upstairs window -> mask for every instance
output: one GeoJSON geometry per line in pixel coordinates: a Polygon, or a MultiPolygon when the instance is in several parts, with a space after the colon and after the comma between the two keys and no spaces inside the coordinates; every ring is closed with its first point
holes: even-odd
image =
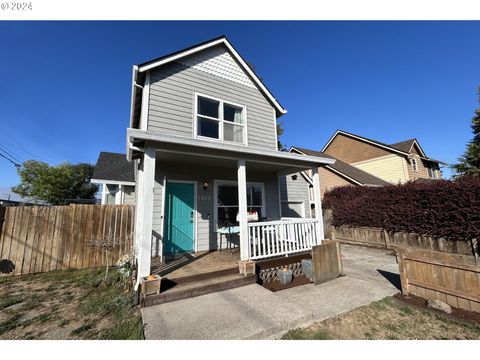
{"type": "Polygon", "coordinates": [[[413,171],[417,172],[418,171],[417,162],[415,158],[412,158],[411,161],[411,163],[413,171]]]}
{"type": "Polygon", "coordinates": [[[211,98],[201,95],[197,95],[196,102],[196,113],[195,117],[196,129],[196,137],[215,139],[226,142],[242,144],[246,144],[245,127],[245,107],[218,99],[211,98]]]}

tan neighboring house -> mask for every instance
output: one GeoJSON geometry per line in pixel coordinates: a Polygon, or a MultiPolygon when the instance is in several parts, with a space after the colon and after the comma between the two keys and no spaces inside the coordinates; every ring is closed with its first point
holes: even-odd
{"type": "Polygon", "coordinates": [[[337,130],[327,143],[322,149],[322,153],[333,157],[336,159],[372,175],[387,182],[396,184],[418,179],[442,179],[442,174],[439,165],[446,165],[446,163],[431,158],[427,156],[421,147],[417,139],[412,139],[392,144],[387,144],[374,140],[340,130],[337,130]]]}
{"type": "MultiPolygon", "coordinates": [[[[354,166],[348,164],[325,153],[308,149],[297,147],[291,147],[290,152],[304,155],[317,156],[321,156],[334,159],[335,163],[326,165],[319,168],[321,195],[323,199],[325,193],[335,187],[348,185],[363,186],[383,186],[389,183],[373,175],[354,166]]],[[[311,174],[307,171],[305,174],[308,180],[311,179],[311,174]]]]}

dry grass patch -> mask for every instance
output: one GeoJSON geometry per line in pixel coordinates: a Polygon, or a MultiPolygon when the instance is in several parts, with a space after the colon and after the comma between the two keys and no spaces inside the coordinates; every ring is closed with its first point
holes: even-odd
{"type": "Polygon", "coordinates": [[[97,270],[84,269],[76,270],[53,271],[42,274],[0,278],[0,339],[143,339],[143,327],[140,312],[133,304],[132,292],[124,290],[123,280],[116,270],[111,270],[106,280],[104,277],[105,271],[101,269],[97,270]]]}
{"type": "Polygon", "coordinates": [[[412,339],[480,339],[480,325],[461,321],[437,312],[415,308],[392,298],[388,297],[380,301],[361,307],[343,315],[329,319],[305,329],[295,329],[284,335],[283,339],[319,339],[370,339],[387,340],[401,339],[405,340],[412,339]]]}

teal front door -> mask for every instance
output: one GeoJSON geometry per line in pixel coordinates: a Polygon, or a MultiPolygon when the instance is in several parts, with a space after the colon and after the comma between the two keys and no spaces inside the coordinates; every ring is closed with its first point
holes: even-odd
{"type": "Polygon", "coordinates": [[[165,197],[164,253],[192,252],[194,249],[194,183],[167,182],[165,197]]]}

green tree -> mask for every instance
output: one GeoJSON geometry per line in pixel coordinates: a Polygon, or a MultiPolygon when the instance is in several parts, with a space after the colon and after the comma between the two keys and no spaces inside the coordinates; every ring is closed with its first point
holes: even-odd
{"type": "MultiPolygon", "coordinates": [[[[452,167],[455,172],[457,176],[460,175],[475,175],[480,176],[480,108],[477,108],[474,113],[474,117],[472,119],[472,125],[471,125],[474,135],[472,140],[467,144],[467,148],[464,154],[458,159],[459,163],[453,165],[452,167]]],[[[480,87],[479,89],[479,103],[480,101],[480,87]]]]}
{"type": "Polygon", "coordinates": [[[284,133],[283,124],[283,122],[281,122],[277,124],[277,142],[278,150],[283,151],[281,150],[286,150],[285,146],[284,145],[280,140],[281,135],[284,133]]]}
{"type": "Polygon", "coordinates": [[[76,164],[64,163],[57,166],[50,166],[46,163],[33,160],[30,160],[23,163],[22,167],[17,169],[20,179],[20,184],[12,188],[12,191],[24,197],[30,198],[37,202],[45,202],[52,205],[61,205],[69,203],[79,199],[94,199],[97,190],[97,186],[90,183],[94,167],[90,164],[82,163],[76,164]]]}

